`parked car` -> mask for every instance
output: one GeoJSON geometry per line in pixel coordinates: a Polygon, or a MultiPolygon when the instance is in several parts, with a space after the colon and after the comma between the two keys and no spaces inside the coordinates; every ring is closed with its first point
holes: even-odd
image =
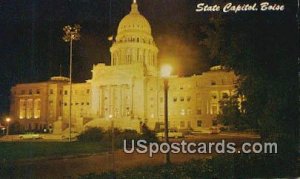
{"type": "Polygon", "coordinates": [[[23,134],[19,135],[19,138],[22,139],[42,139],[43,138],[40,134],[30,133],[25,133],[27,134],[23,134]]]}
{"type": "MultiPolygon", "coordinates": [[[[183,133],[178,131],[175,129],[169,129],[168,133],[168,137],[171,138],[180,138],[184,137],[183,133]]],[[[158,132],[157,135],[158,138],[164,138],[165,134],[164,131],[160,131],[162,132],[158,132]]]]}

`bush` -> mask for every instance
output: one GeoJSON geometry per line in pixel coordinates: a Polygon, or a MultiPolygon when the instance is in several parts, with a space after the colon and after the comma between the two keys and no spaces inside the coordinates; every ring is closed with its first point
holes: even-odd
{"type": "Polygon", "coordinates": [[[99,142],[103,139],[104,133],[103,129],[102,128],[92,127],[93,128],[89,128],[83,132],[78,136],[77,135],[77,139],[80,141],[87,142],[92,142],[99,141],[99,142]]]}
{"type": "Polygon", "coordinates": [[[147,141],[148,142],[157,142],[158,140],[156,136],[156,133],[154,131],[150,130],[146,124],[143,124],[141,129],[142,133],[141,138],[147,141]]]}

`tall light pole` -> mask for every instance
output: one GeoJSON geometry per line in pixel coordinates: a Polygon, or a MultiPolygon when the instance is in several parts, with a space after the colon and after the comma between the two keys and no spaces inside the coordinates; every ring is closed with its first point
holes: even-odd
{"type": "Polygon", "coordinates": [[[11,120],[8,116],[6,119],[7,124],[7,128],[6,135],[9,135],[9,124],[11,120]]]}
{"type": "MultiPolygon", "coordinates": [[[[165,141],[168,145],[169,144],[168,129],[169,131],[168,120],[168,100],[169,78],[171,74],[172,69],[171,66],[167,65],[163,65],[161,69],[161,77],[163,78],[164,84],[164,126],[165,124],[164,131],[165,141]]],[[[165,164],[169,164],[171,163],[170,158],[170,154],[168,151],[165,155],[165,164]]]]}
{"type": "Polygon", "coordinates": [[[71,143],[71,125],[72,107],[72,55],[73,41],[76,41],[80,39],[80,32],[81,26],[77,24],[76,23],[73,27],[69,25],[65,26],[63,29],[64,33],[63,40],[66,42],[70,42],[70,46],[69,65],[69,102],[69,140],[71,143]]]}
{"type": "Polygon", "coordinates": [[[115,136],[114,135],[114,122],[113,115],[111,114],[109,115],[109,119],[111,122],[111,133],[112,137],[111,141],[111,145],[112,161],[112,166],[113,178],[115,178],[115,158],[114,153],[115,147],[114,142],[115,144],[114,140],[115,136]]]}

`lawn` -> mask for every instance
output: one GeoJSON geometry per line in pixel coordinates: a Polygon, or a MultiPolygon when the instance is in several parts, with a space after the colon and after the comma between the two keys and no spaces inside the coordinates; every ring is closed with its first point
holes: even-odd
{"type": "Polygon", "coordinates": [[[2,161],[7,160],[9,161],[23,159],[30,159],[44,157],[58,157],[67,155],[90,154],[98,153],[106,151],[109,146],[105,144],[98,142],[84,142],[86,143],[80,142],[41,142],[25,141],[23,142],[0,142],[0,158],[2,161]]]}

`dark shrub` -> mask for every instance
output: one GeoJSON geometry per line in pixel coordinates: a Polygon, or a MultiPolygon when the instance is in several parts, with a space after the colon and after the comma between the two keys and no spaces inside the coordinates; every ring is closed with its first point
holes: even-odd
{"type": "Polygon", "coordinates": [[[101,141],[104,135],[103,129],[102,128],[92,127],[93,128],[89,128],[80,134],[77,138],[79,141],[90,142],[101,141]]]}
{"type": "Polygon", "coordinates": [[[154,131],[150,130],[146,124],[143,124],[141,130],[142,133],[141,138],[147,141],[148,142],[157,142],[158,140],[156,136],[156,133],[154,131]]]}

